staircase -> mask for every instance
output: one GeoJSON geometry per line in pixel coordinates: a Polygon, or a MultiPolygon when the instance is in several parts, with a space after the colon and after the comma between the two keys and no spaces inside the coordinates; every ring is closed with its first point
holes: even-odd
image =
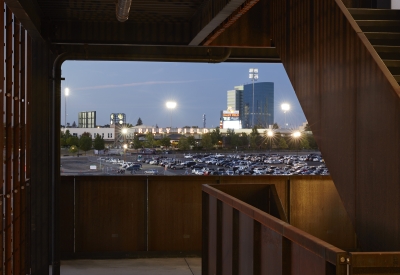
{"type": "Polygon", "coordinates": [[[349,11],[374,48],[393,76],[400,85],[400,10],[367,9],[356,9],[350,8],[349,11]]]}

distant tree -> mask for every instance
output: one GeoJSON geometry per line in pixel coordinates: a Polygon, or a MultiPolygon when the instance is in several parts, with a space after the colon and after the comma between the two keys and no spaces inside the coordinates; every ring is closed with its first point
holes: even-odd
{"type": "Polygon", "coordinates": [[[128,123],[124,126],[127,128],[131,128],[134,126],[132,124],[128,123]]]}
{"type": "Polygon", "coordinates": [[[140,117],[139,117],[137,121],[136,127],[137,126],[143,125],[143,123],[140,117]]]}
{"type": "Polygon", "coordinates": [[[136,149],[142,148],[142,143],[139,139],[139,136],[137,135],[135,135],[133,141],[133,147],[136,149]]]}
{"type": "Polygon", "coordinates": [[[171,146],[171,141],[169,137],[163,137],[160,141],[160,145],[162,146],[169,147],[171,146]]]}
{"type": "Polygon", "coordinates": [[[76,122],[74,121],[71,127],[72,128],[77,128],[76,122]]]}
{"type": "Polygon", "coordinates": [[[159,128],[158,124],[156,124],[155,128],[159,128]]]}
{"type": "Polygon", "coordinates": [[[181,150],[188,150],[190,149],[190,145],[188,141],[188,138],[184,137],[181,137],[178,142],[178,148],[181,150]]]}
{"type": "Polygon", "coordinates": [[[243,132],[243,134],[242,132],[239,136],[239,145],[244,147],[248,147],[249,142],[249,138],[247,134],[243,132]]]}
{"type": "Polygon", "coordinates": [[[285,140],[281,135],[278,140],[278,145],[279,149],[285,149],[289,148],[285,140]]]}
{"type": "Polygon", "coordinates": [[[252,128],[252,132],[250,133],[250,137],[249,139],[250,143],[250,147],[253,148],[258,148],[261,143],[261,137],[258,131],[256,126],[252,128]]]}
{"type": "Polygon", "coordinates": [[[311,134],[306,134],[306,138],[308,142],[310,148],[313,149],[317,150],[318,148],[318,146],[313,135],[311,134]]]}
{"type": "Polygon", "coordinates": [[[308,123],[305,125],[304,131],[311,131],[311,129],[308,123]]]}
{"type": "Polygon", "coordinates": [[[209,150],[213,148],[213,144],[212,137],[210,133],[206,133],[202,135],[202,138],[201,143],[203,148],[207,150],[209,150]]]}
{"type": "Polygon", "coordinates": [[[149,133],[146,134],[146,147],[150,148],[154,148],[155,139],[154,138],[153,134],[149,132],[149,133]]]}
{"type": "Polygon", "coordinates": [[[274,129],[279,129],[279,125],[276,123],[274,123],[272,127],[274,129]]]}
{"type": "Polygon", "coordinates": [[[98,134],[97,134],[93,143],[93,146],[95,150],[104,150],[105,148],[105,143],[103,138],[98,134]]]}
{"type": "Polygon", "coordinates": [[[79,140],[79,148],[85,152],[85,156],[86,154],[86,152],[90,150],[92,147],[92,138],[90,133],[86,132],[84,132],[81,136],[79,140]]]}
{"type": "Polygon", "coordinates": [[[222,136],[220,130],[220,129],[221,128],[217,127],[211,132],[210,137],[211,135],[212,145],[216,145],[219,144],[220,141],[222,141],[222,136]]]}
{"type": "Polygon", "coordinates": [[[300,149],[310,149],[309,143],[307,138],[306,137],[302,137],[300,141],[300,149]]]}
{"type": "Polygon", "coordinates": [[[67,138],[66,142],[68,146],[72,146],[73,145],[78,146],[79,144],[79,138],[75,136],[69,136],[71,137],[67,138]]]}
{"type": "Polygon", "coordinates": [[[196,141],[194,137],[195,136],[188,136],[187,138],[189,145],[194,146],[196,145],[196,141]]]}

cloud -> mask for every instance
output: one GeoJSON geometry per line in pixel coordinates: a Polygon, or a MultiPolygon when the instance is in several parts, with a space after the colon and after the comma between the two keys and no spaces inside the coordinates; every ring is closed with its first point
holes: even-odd
{"type": "Polygon", "coordinates": [[[119,88],[137,86],[160,85],[158,84],[177,84],[195,82],[201,80],[186,80],[182,81],[155,81],[141,82],[122,84],[114,84],[95,86],[76,88],[74,88],[74,92],[75,91],[91,90],[100,89],[119,88]]]}

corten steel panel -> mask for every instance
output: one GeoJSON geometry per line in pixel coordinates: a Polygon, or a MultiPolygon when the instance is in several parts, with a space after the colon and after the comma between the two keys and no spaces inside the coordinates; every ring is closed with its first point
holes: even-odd
{"type": "Polygon", "coordinates": [[[262,176],[256,176],[258,177],[250,176],[243,176],[237,177],[227,176],[223,176],[219,178],[219,183],[224,184],[233,184],[237,183],[240,184],[244,184],[249,183],[254,184],[258,183],[263,184],[274,184],[285,211],[287,213],[288,205],[286,201],[287,187],[287,180],[290,177],[278,176],[272,176],[264,175],[262,176]]]}
{"type": "Polygon", "coordinates": [[[149,177],[149,251],[201,251],[201,185],[205,183],[216,183],[216,177],[193,176],[189,177],[159,176],[154,177],[149,177]]]}
{"type": "Polygon", "coordinates": [[[350,252],[350,274],[361,274],[365,275],[382,274],[400,274],[400,252],[350,252]]]}
{"type": "Polygon", "coordinates": [[[61,259],[73,258],[74,254],[74,247],[75,243],[74,236],[74,228],[75,224],[74,211],[74,177],[70,176],[62,176],[60,184],[60,196],[59,200],[60,206],[60,234],[59,232],[60,240],[60,255],[61,259]]]}
{"type": "Polygon", "coordinates": [[[27,260],[27,226],[27,191],[26,187],[27,182],[26,171],[26,165],[27,149],[26,144],[28,139],[26,134],[27,134],[26,128],[27,120],[26,122],[27,115],[26,92],[27,94],[26,85],[26,75],[27,71],[26,67],[27,57],[26,52],[27,46],[26,33],[25,29],[21,26],[21,60],[20,64],[21,68],[21,85],[20,83],[21,88],[20,101],[21,106],[20,119],[21,137],[19,143],[21,149],[20,154],[20,163],[19,167],[21,184],[21,227],[20,236],[21,240],[19,249],[20,249],[21,258],[20,265],[21,270],[21,274],[26,274],[28,269],[27,260]]]}
{"type": "Polygon", "coordinates": [[[12,170],[14,161],[12,154],[13,142],[12,129],[13,131],[12,118],[13,82],[12,65],[13,61],[12,50],[12,30],[13,26],[12,19],[12,12],[6,7],[5,20],[6,24],[5,29],[6,29],[5,38],[6,36],[5,51],[6,56],[5,63],[6,74],[5,77],[5,90],[6,94],[5,103],[5,132],[3,133],[6,139],[5,156],[5,175],[4,188],[5,186],[4,195],[6,195],[4,209],[4,223],[5,221],[4,230],[5,235],[4,238],[4,262],[5,274],[11,274],[12,270],[12,196],[12,170]]]}
{"type": "Polygon", "coordinates": [[[259,184],[248,184],[244,185],[218,185],[214,187],[232,196],[259,209],[265,212],[269,212],[269,190],[268,186],[259,184]]]}
{"type": "Polygon", "coordinates": [[[400,100],[394,89],[360,39],[334,0],[318,1],[302,1],[296,0],[282,1],[272,0],[272,12],[273,40],[314,134],[345,207],[356,229],[361,250],[397,250],[400,246],[400,237],[397,233],[400,227],[400,192],[398,183],[400,179],[400,146],[398,142],[400,135],[400,100]],[[387,164],[382,159],[390,160],[387,164]]]}
{"type": "Polygon", "coordinates": [[[228,275],[232,274],[232,266],[233,234],[233,208],[230,206],[224,203],[222,207],[222,258],[221,262],[222,266],[222,270],[221,275],[228,275]]]}
{"type": "Polygon", "coordinates": [[[75,204],[76,252],[77,255],[113,255],[113,252],[123,252],[142,251],[146,250],[146,234],[145,230],[146,226],[145,218],[146,208],[146,188],[144,178],[124,177],[103,177],[81,177],[75,181],[76,206],[75,204]]]}
{"type": "Polygon", "coordinates": [[[209,225],[208,232],[208,253],[207,258],[208,266],[207,271],[206,269],[207,274],[216,274],[217,272],[217,199],[214,197],[209,196],[208,201],[209,205],[208,206],[208,218],[209,216],[208,225],[209,225]]]}
{"type": "Polygon", "coordinates": [[[14,274],[20,274],[21,270],[20,268],[21,260],[21,251],[20,247],[21,243],[21,204],[21,181],[19,167],[20,169],[20,151],[24,149],[20,147],[20,76],[20,39],[21,33],[20,22],[14,17],[13,24],[14,33],[13,38],[13,105],[13,170],[12,181],[13,187],[12,186],[13,198],[12,202],[13,218],[13,229],[12,233],[13,247],[12,266],[14,274]]]}
{"type": "Polygon", "coordinates": [[[29,105],[31,109],[31,145],[31,155],[29,160],[31,169],[31,214],[30,235],[31,239],[30,246],[31,268],[32,274],[48,274],[49,270],[49,228],[50,224],[49,215],[49,192],[51,169],[50,150],[49,146],[50,136],[50,116],[49,77],[51,74],[51,65],[54,60],[46,44],[36,40],[32,40],[32,53],[31,57],[32,71],[31,82],[32,92],[30,98],[29,105]]]}
{"type": "Polygon", "coordinates": [[[271,47],[271,30],[269,21],[270,17],[262,15],[268,14],[269,4],[269,0],[259,0],[252,8],[239,18],[239,19],[226,29],[208,45],[213,46],[222,46],[226,45],[233,46],[245,46],[254,47],[258,46],[267,47],[271,47]]]}
{"type": "MultiPolygon", "coordinates": [[[[1,113],[0,126],[1,131],[3,134],[5,126],[4,121],[4,101],[5,97],[4,88],[4,77],[0,77],[0,115],[1,113]]],[[[4,155],[3,150],[0,156],[0,178],[1,182],[0,187],[0,194],[2,195],[0,199],[1,205],[4,205],[5,201],[4,193],[5,191],[4,184],[5,170],[4,155]]],[[[3,250],[4,244],[3,240],[4,236],[3,224],[4,210],[1,211],[0,228],[1,228],[0,233],[0,259],[3,259],[4,255],[4,251],[3,250]]],[[[0,13],[0,40],[3,46],[5,42],[4,31],[4,13],[0,13]]],[[[0,138],[0,148],[4,148],[5,141],[4,138],[4,134],[0,138]]],[[[0,60],[4,63],[4,45],[1,51],[0,49],[0,60]]],[[[4,76],[4,66],[0,66],[0,76],[4,76]]],[[[3,262],[0,265],[0,274],[2,274],[4,270],[3,267],[3,262]]],[[[0,0],[0,6],[4,7],[4,0],[0,0]]]]}
{"type": "Polygon", "coordinates": [[[282,256],[283,258],[282,251],[282,236],[275,231],[265,226],[261,226],[261,249],[260,253],[261,261],[261,270],[260,275],[272,274],[282,274],[282,256]]]}
{"type": "Polygon", "coordinates": [[[238,274],[241,275],[253,274],[253,253],[254,245],[253,241],[254,235],[254,222],[252,218],[245,214],[239,211],[239,241],[238,239],[239,244],[238,274]]]}
{"type": "Polygon", "coordinates": [[[104,44],[124,44],[175,45],[188,45],[192,37],[190,35],[190,24],[185,22],[173,23],[162,23],[126,22],[122,24],[116,21],[106,23],[99,21],[60,21],[56,18],[52,25],[57,28],[57,32],[52,32],[51,40],[56,44],[73,43],[104,44]]]}
{"type": "Polygon", "coordinates": [[[290,274],[293,275],[316,274],[322,275],[326,274],[325,269],[325,265],[326,263],[324,259],[315,254],[294,242],[291,242],[290,247],[290,274]]]}
{"type": "Polygon", "coordinates": [[[320,176],[309,177],[303,178],[301,176],[291,179],[290,193],[291,203],[291,217],[290,224],[306,232],[331,244],[344,250],[352,250],[356,249],[356,235],[350,219],[341,201],[334,184],[332,181],[320,176]]]}

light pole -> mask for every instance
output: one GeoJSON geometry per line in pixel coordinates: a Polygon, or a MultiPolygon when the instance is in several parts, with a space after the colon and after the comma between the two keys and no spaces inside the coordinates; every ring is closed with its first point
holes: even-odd
{"type": "Polygon", "coordinates": [[[177,104],[177,103],[172,101],[168,101],[167,103],[166,101],[166,106],[169,110],[170,108],[170,127],[172,130],[172,109],[176,108],[177,104]]]}
{"type": "Polygon", "coordinates": [[[250,68],[249,71],[249,78],[252,79],[252,85],[253,83],[252,92],[252,124],[252,129],[254,126],[254,111],[255,113],[254,106],[254,81],[258,80],[258,69],[256,68],[250,68]]]}
{"type": "Polygon", "coordinates": [[[66,120],[67,114],[67,97],[69,94],[69,88],[65,88],[65,94],[64,92],[65,98],[65,125],[64,129],[65,128],[67,127],[67,118],[66,120]]]}
{"type": "Polygon", "coordinates": [[[286,118],[286,112],[290,110],[290,105],[287,103],[283,103],[282,105],[281,103],[281,108],[284,112],[285,118],[285,127],[287,127],[286,118]]]}

